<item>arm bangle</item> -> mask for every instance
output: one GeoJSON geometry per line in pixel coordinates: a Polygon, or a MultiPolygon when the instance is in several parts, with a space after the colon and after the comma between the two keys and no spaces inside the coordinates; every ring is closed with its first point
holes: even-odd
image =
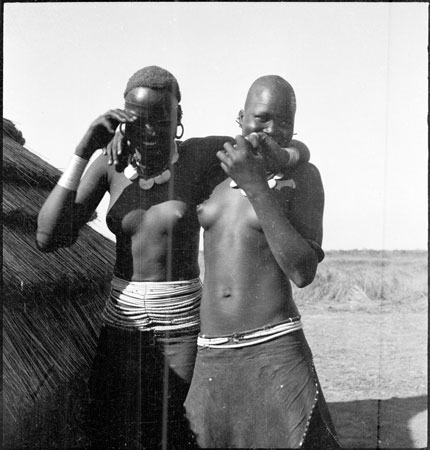
{"type": "Polygon", "coordinates": [[[69,190],[76,191],[79,185],[81,177],[89,161],[77,155],[73,155],[68,166],[61,176],[57,184],[69,190]]]}
{"type": "Polygon", "coordinates": [[[288,152],[289,156],[289,161],[287,165],[287,167],[291,167],[296,165],[298,162],[300,158],[300,154],[298,150],[296,148],[292,147],[290,148],[283,148],[288,152]]]}

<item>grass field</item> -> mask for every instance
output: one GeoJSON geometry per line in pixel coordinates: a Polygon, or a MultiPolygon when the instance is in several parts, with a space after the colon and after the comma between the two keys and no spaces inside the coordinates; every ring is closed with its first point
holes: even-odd
{"type": "Polygon", "coordinates": [[[301,312],[307,338],[312,349],[321,384],[343,446],[351,448],[427,448],[427,253],[406,251],[381,252],[373,251],[337,251],[327,253],[325,260],[320,264],[316,278],[311,285],[303,289],[295,289],[295,298],[301,312]]]}
{"type": "Polygon", "coordinates": [[[319,266],[316,278],[311,285],[303,289],[295,289],[295,301],[308,313],[312,311],[357,311],[371,313],[408,312],[426,312],[427,306],[427,252],[421,251],[371,251],[337,251],[327,252],[325,259],[319,266]]]}

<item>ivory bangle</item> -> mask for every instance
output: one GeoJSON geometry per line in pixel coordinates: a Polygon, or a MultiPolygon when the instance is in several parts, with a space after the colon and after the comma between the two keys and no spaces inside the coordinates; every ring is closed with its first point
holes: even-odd
{"type": "Polygon", "coordinates": [[[81,177],[89,161],[77,155],[73,155],[68,166],[61,176],[57,184],[69,190],[76,191],[79,185],[81,177]]]}
{"type": "Polygon", "coordinates": [[[285,149],[288,153],[290,158],[288,163],[287,166],[287,167],[291,167],[296,165],[298,162],[300,158],[300,154],[298,150],[296,148],[292,147],[290,148],[285,148],[284,151],[285,149]]]}

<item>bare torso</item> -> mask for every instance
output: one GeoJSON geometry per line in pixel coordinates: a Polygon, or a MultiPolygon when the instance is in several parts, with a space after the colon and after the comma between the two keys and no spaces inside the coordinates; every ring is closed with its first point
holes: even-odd
{"type": "Polygon", "coordinates": [[[110,201],[107,217],[107,225],[116,236],[117,242],[117,257],[114,270],[115,276],[134,281],[171,281],[191,279],[199,277],[198,258],[199,226],[194,213],[185,201],[173,200],[175,194],[169,190],[169,183],[154,185],[152,189],[144,190],[140,188],[138,182],[132,182],[125,178],[124,173],[118,173],[111,167],[108,177],[109,181],[110,201]]]}
{"type": "MultiPolygon", "coordinates": [[[[205,278],[201,310],[201,333],[208,335],[217,335],[238,332],[276,323],[299,314],[292,297],[290,281],[280,268],[274,258],[260,225],[256,214],[248,199],[242,195],[239,189],[231,189],[229,178],[220,184],[213,190],[212,196],[197,207],[199,221],[204,230],[205,260],[205,278]]],[[[285,196],[278,186],[276,195],[285,196]]]]}

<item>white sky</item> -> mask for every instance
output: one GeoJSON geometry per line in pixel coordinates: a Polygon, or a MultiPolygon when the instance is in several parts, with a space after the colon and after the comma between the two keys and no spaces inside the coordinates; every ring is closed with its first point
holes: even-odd
{"type": "Polygon", "coordinates": [[[123,106],[123,92],[128,78],[137,70],[148,65],[160,65],[177,76],[182,91],[185,132],[184,137],[240,134],[235,119],[252,81],[261,75],[280,74],[293,85],[297,96],[296,137],[311,147],[311,160],[320,169],[326,193],[323,245],[324,249],[427,249],[427,77],[428,7],[426,3],[233,3],[169,3],[150,2],[146,3],[9,3],[4,6],[4,58],[3,115],[17,123],[27,141],[26,146],[59,168],[66,166],[76,145],[92,121],[106,110],[123,106]]]}

